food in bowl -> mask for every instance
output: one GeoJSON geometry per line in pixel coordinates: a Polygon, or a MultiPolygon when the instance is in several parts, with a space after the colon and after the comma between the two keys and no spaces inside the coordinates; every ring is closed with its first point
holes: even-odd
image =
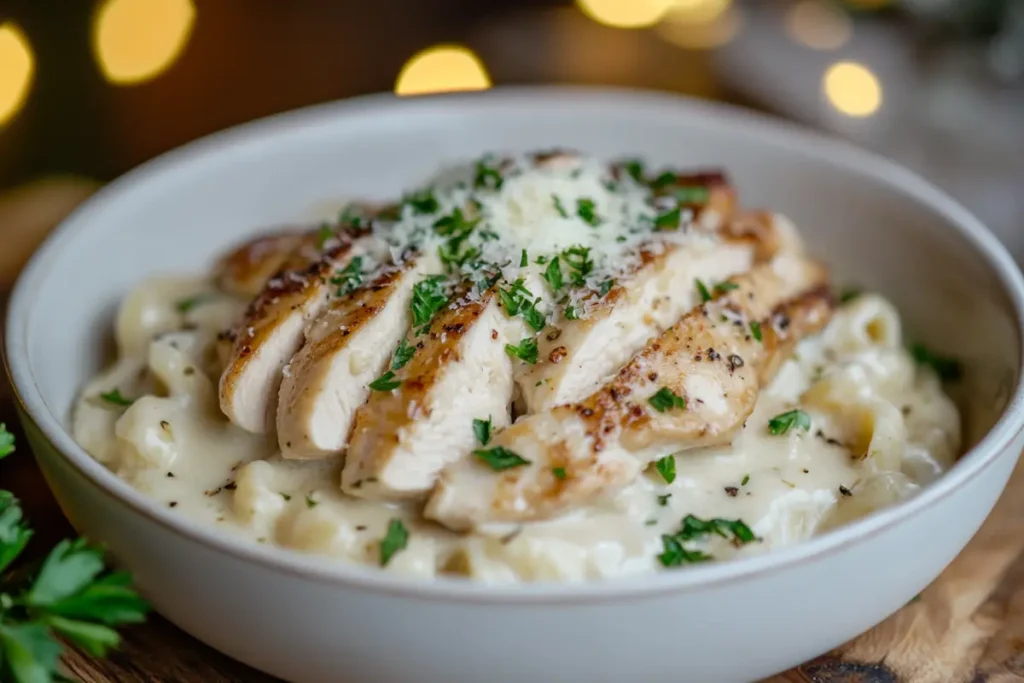
{"type": "Polygon", "coordinates": [[[138,488],[195,518],[253,539],[423,577],[456,573],[487,582],[590,579],[677,569],[696,563],[759,553],[793,543],[911,495],[951,466],[961,448],[960,415],[941,385],[952,363],[904,348],[898,312],[885,298],[868,292],[836,301],[826,268],[807,253],[797,229],[782,215],[742,208],[724,172],[648,171],[640,161],[603,162],[573,151],[485,157],[445,172],[393,204],[348,204],[331,223],[264,234],[223,256],[209,275],[198,278],[152,278],[123,300],[116,320],[117,362],[85,387],[74,411],[74,437],[91,455],[138,488]]]}

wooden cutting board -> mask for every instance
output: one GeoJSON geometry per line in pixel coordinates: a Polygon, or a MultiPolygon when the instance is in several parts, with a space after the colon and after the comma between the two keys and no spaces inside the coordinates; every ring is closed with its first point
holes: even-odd
{"type": "MultiPolygon", "coordinates": [[[[990,518],[963,552],[930,587],[886,621],[834,651],[770,679],[765,683],[1006,683],[1024,679],[1024,467],[1020,465],[990,518]]],[[[145,624],[125,630],[122,648],[101,662],[72,649],[63,660],[68,673],[86,683],[271,683],[276,680],[235,662],[196,641],[155,614],[145,624]]],[[[0,259],[0,305],[3,301],[5,288],[40,237],[67,210],[88,193],[78,183],[46,185],[23,195],[19,203],[0,198],[0,222],[4,256],[17,252],[22,258],[0,259]],[[45,202],[47,211],[27,210],[24,201],[45,202]]],[[[24,446],[17,455],[0,462],[0,482],[19,497],[37,533],[29,550],[33,554],[42,554],[58,540],[72,533],[24,446]]],[[[12,428],[21,444],[26,443],[17,426],[5,377],[0,382],[0,420],[12,428]]]]}

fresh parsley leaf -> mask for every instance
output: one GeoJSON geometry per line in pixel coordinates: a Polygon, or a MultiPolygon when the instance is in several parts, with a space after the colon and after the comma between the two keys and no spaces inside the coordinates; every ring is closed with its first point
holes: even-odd
{"type": "MultiPolygon", "coordinates": [[[[667,494],[657,495],[657,501],[660,506],[667,506],[669,500],[673,494],[669,493],[667,494]]],[[[673,470],[674,472],[674,465],[673,470]]]]}
{"type": "Polygon", "coordinates": [[[769,430],[772,435],[781,435],[787,433],[791,428],[809,430],[811,425],[810,416],[805,412],[799,409],[795,409],[780,414],[770,419],[768,423],[769,430]]]}
{"type": "Polygon", "coordinates": [[[316,507],[319,503],[319,501],[315,500],[311,494],[306,494],[305,499],[306,504],[307,508],[312,509],[316,507]]]}
{"type": "Polygon", "coordinates": [[[709,291],[705,284],[699,279],[695,279],[695,284],[700,296],[702,303],[708,302],[713,298],[709,291]]]}
{"type": "Polygon", "coordinates": [[[380,543],[380,566],[387,566],[395,554],[407,547],[409,536],[408,530],[400,519],[394,518],[389,521],[386,534],[380,543]]]}
{"type": "Polygon", "coordinates": [[[560,263],[559,257],[557,256],[552,259],[543,273],[543,277],[553,292],[558,292],[562,287],[564,283],[560,263]]]}
{"type": "Polygon", "coordinates": [[[72,641],[84,649],[94,657],[104,657],[110,649],[115,648],[120,644],[120,638],[116,631],[107,626],[56,616],[51,616],[45,621],[56,632],[72,641]]]}
{"type": "Polygon", "coordinates": [[[338,297],[346,296],[356,290],[362,283],[363,278],[362,269],[363,260],[361,256],[354,256],[341,271],[336,272],[334,277],[330,278],[330,283],[337,287],[335,294],[338,297]]]}
{"type": "Polygon", "coordinates": [[[564,311],[564,317],[568,320],[580,320],[580,312],[575,308],[571,306],[567,306],[564,311]]]}
{"type": "Polygon", "coordinates": [[[652,181],[651,185],[653,189],[657,190],[673,184],[677,181],[677,174],[670,171],[665,171],[660,174],[652,181]]]}
{"type": "Polygon", "coordinates": [[[503,177],[500,171],[494,167],[488,166],[483,159],[476,164],[474,183],[475,189],[481,189],[500,190],[503,184],[503,177]]]}
{"type": "Polygon", "coordinates": [[[416,352],[416,348],[408,343],[406,339],[402,339],[395,351],[391,363],[391,370],[396,371],[405,366],[412,358],[416,352]]]}
{"type": "Polygon", "coordinates": [[[913,344],[910,350],[915,361],[920,364],[930,366],[943,381],[955,381],[961,378],[962,374],[962,367],[959,361],[955,359],[942,356],[931,351],[922,344],[913,344]]]}
{"type": "Polygon", "coordinates": [[[606,296],[615,285],[616,281],[613,279],[607,279],[600,284],[598,288],[598,295],[602,298],[606,296]]]}
{"type": "Polygon", "coordinates": [[[717,294],[724,294],[730,291],[738,289],[739,285],[733,282],[728,281],[724,281],[719,283],[714,286],[713,291],[717,294]]]}
{"type": "Polygon", "coordinates": [[[594,270],[594,262],[589,258],[590,248],[579,245],[575,245],[561,252],[560,257],[570,270],[570,283],[574,286],[584,286],[586,277],[594,270]]]}
{"type": "Polygon", "coordinates": [[[18,502],[9,491],[0,491],[0,575],[20,554],[32,536],[32,532],[24,523],[22,519],[22,511],[18,502]]]}
{"type": "Polygon", "coordinates": [[[112,405],[125,407],[132,405],[135,399],[130,399],[123,396],[118,388],[116,388],[111,391],[99,394],[99,397],[104,401],[112,405]]]}
{"type": "Polygon", "coordinates": [[[185,314],[202,304],[203,304],[215,297],[211,294],[201,294],[179,300],[175,302],[175,306],[178,312],[185,314]]]}
{"type": "Polygon", "coordinates": [[[401,380],[395,379],[395,372],[388,370],[375,380],[369,384],[369,389],[376,391],[391,391],[398,388],[402,384],[401,380]]]}
{"type": "Polygon", "coordinates": [[[43,623],[31,622],[22,624],[0,623],[0,665],[4,665],[13,676],[13,681],[20,683],[46,683],[55,679],[57,672],[57,660],[63,650],[62,646],[52,637],[48,628],[43,623]]]}
{"type": "Polygon", "coordinates": [[[552,197],[555,208],[559,215],[564,218],[568,218],[569,215],[561,201],[559,197],[553,194],[552,197]]]}
{"type": "Polygon", "coordinates": [[[518,278],[509,289],[498,289],[499,299],[508,316],[513,317],[519,314],[530,328],[536,331],[542,330],[546,324],[544,316],[536,307],[533,299],[533,295],[523,284],[523,278],[518,278]]]}
{"type": "Polygon", "coordinates": [[[279,493],[285,502],[289,502],[292,498],[290,494],[282,492],[279,492],[279,493]]]}
{"type": "Polygon", "coordinates": [[[439,210],[439,204],[432,188],[426,188],[407,197],[405,201],[413,210],[414,213],[420,215],[427,215],[435,213],[439,210]]]}
{"type": "Polygon", "coordinates": [[[321,224],[316,233],[316,248],[322,250],[327,241],[331,239],[334,235],[334,231],[327,222],[321,224]]]}
{"type": "Polygon", "coordinates": [[[654,222],[655,231],[660,231],[675,230],[680,226],[681,218],[681,209],[678,207],[664,211],[656,216],[654,222]]]}
{"type": "Polygon", "coordinates": [[[679,396],[666,387],[662,387],[648,399],[648,403],[656,410],[662,413],[672,409],[686,409],[686,402],[685,398],[679,396]]]}
{"type": "Polygon", "coordinates": [[[452,213],[441,217],[436,220],[433,225],[434,230],[441,236],[457,238],[461,239],[467,237],[481,220],[479,217],[472,220],[466,219],[461,208],[457,207],[453,209],[452,213]]]}
{"type": "Polygon", "coordinates": [[[528,254],[526,249],[522,249],[520,263],[520,268],[527,267],[529,263],[528,254]]]}
{"type": "Polygon", "coordinates": [[[437,275],[426,278],[414,285],[411,304],[411,310],[413,317],[413,326],[417,328],[428,325],[436,314],[448,304],[448,298],[444,290],[444,277],[437,275]]]}
{"type": "Polygon", "coordinates": [[[708,188],[701,186],[681,186],[677,187],[673,187],[670,192],[681,204],[698,205],[706,204],[709,201],[710,195],[708,188]]]}
{"type": "Polygon", "coordinates": [[[655,465],[656,469],[665,481],[667,483],[673,483],[676,477],[676,466],[675,457],[672,455],[667,455],[656,461],[655,465]]]}
{"type": "Polygon", "coordinates": [[[567,476],[565,468],[561,467],[552,467],[552,473],[555,478],[559,480],[565,480],[567,476]]]}
{"type": "Polygon", "coordinates": [[[749,481],[750,480],[750,476],[749,474],[745,474],[741,482],[741,486],[745,486],[749,481]]]}
{"type": "Polygon", "coordinates": [[[658,557],[663,566],[670,567],[702,562],[713,560],[712,556],[699,550],[692,550],[686,549],[676,537],[669,535],[662,535],[663,551],[658,557]]]}
{"type": "Polygon", "coordinates": [[[487,420],[473,419],[473,428],[474,434],[478,442],[482,445],[486,445],[490,442],[492,427],[492,422],[489,417],[487,420]]]}
{"type": "Polygon", "coordinates": [[[644,166],[641,160],[637,159],[630,159],[622,162],[621,167],[627,174],[637,182],[641,184],[645,182],[644,175],[644,166]]]}
{"type": "Polygon", "coordinates": [[[536,364],[538,357],[538,346],[536,338],[529,337],[522,340],[518,346],[507,344],[505,346],[506,353],[511,356],[519,359],[529,364],[536,364]]]}
{"type": "Polygon", "coordinates": [[[26,596],[27,604],[37,607],[47,607],[78,593],[91,584],[104,569],[103,558],[98,550],[87,547],[83,539],[73,541],[65,540],[57,544],[47,557],[26,596]]]}
{"type": "Polygon", "coordinates": [[[579,198],[577,201],[577,215],[586,223],[591,226],[598,226],[602,221],[596,212],[596,206],[594,200],[587,198],[579,198]]]}
{"type": "Polygon", "coordinates": [[[452,238],[438,246],[438,255],[440,260],[450,271],[453,266],[464,266],[477,260],[481,256],[482,252],[480,248],[470,245],[460,238],[452,238]]]}
{"type": "Polygon", "coordinates": [[[495,471],[501,471],[530,464],[530,461],[525,459],[513,451],[500,446],[497,446],[489,449],[481,449],[473,451],[474,456],[495,471]]]}
{"type": "Polygon", "coordinates": [[[717,535],[723,538],[743,543],[753,542],[757,538],[750,528],[740,519],[732,520],[717,518],[703,520],[693,515],[688,515],[683,519],[681,531],[677,532],[677,537],[683,541],[699,539],[711,534],[717,535]]]}
{"type": "Polygon", "coordinates": [[[762,332],[760,323],[757,321],[750,321],[750,327],[751,333],[753,337],[756,341],[761,342],[762,340],[762,332]]]}
{"type": "Polygon", "coordinates": [[[0,460],[14,452],[15,448],[14,443],[14,435],[8,431],[4,423],[0,423],[0,460]]]}
{"type": "Polygon", "coordinates": [[[363,208],[356,204],[350,204],[345,206],[339,215],[338,223],[343,226],[353,228],[360,228],[367,217],[363,208]]]}
{"type": "Polygon", "coordinates": [[[863,291],[857,288],[850,288],[843,290],[840,294],[839,299],[840,303],[846,303],[862,295],[863,291]]]}

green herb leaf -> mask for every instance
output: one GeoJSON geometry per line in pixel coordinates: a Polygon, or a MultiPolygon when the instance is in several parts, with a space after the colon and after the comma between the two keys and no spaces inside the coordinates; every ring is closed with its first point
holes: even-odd
{"type": "Polygon", "coordinates": [[[290,494],[282,492],[279,492],[279,495],[287,502],[288,502],[293,498],[290,494]]]}
{"type": "Polygon", "coordinates": [[[396,553],[406,548],[408,543],[409,534],[401,519],[393,518],[389,522],[386,534],[380,544],[380,565],[386,567],[396,553]]]}
{"type": "Polygon", "coordinates": [[[733,282],[724,281],[715,285],[713,289],[716,294],[722,294],[738,289],[739,285],[733,282]]]}
{"type": "Polygon", "coordinates": [[[660,174],[652,181],[651,185],[653,189],[657,190],[673,184],[677,181],[677,174],[670,171],[665,171],[660,174]]]}
{"type": "Polygon", "coordinates": [[[702,303],[709,302],[712,298],[712,296],[704,283],[700,279],[696,279],[695,284],[700,296],[702,303]]]}
{"type": "Polygon", "coordinates": [[[959,361],[955,359],[942,356],[931,351],[922,344],[915,344],[910,347],[911,354],[917,363],[931,367],[943,381],[956,381],[962,377],[962,367],[959,361]]]}
{"type": "Polygon", "coordinates": [[[580,287],[585,285],[586,277],[594,270],[594,262],[589,258],[590,248],[576,245],[563,251],[560,256],[561,260],[565,263],[570,270],[570,283],[574,286],[580,287]]]}
{"type": "Polygon", "coordinates": [[[433,225],[435,232],[442,236],[462,239],[468,236],[480,221],[480,218],[469,220],[466,219],[461,208],[455,207],[451,214],[438,218],[433,225]]]}
{"type": "Polygon", "coordinates": [[[312,494],[306,494],[305,499],[306,504],[307,508],[312,509],[316,507],[320,503],[313,498],[312,494]]]}
{"type": "Polygon", "coordinates": [[[529,364],[536,364],[538,357],[538,346],[536,338],[524,338],[517,347],[508,343],[505,346],[506,353],[511,356],[519,359],[529,364]]]}
{"type": "Polygon", "coordinates": [[[350,204],[345,206],[339,215],[338,223],[345,227],[356,228],[360,228],[363,223],[368,219],[363,208],[356,204],[350,204]]]}
{"type": "MultiPolygon", "coordinates": [[[[660,506],[667,506],[669,500],[673,494],[669,493],[667,494],[657,495],[657,501],[660,506]]],[[[673,466],[673,474],[674,472],[674,464],[673,466]]],[[[674,479],[674,473],[673,476],[674,479]]]]}
{"type": "Polygon", "coordinates": [[[513,317],[519,314],[530,328],[536,331],[542,330],[546,324],[544,316],[536,307],[533,299],[533,295],[523,284],[523,278],[516,280],[509,289],[498,289],[499,299],[508,316],[513,317]]]}
{"type": "Polygon", "coordinates": [[[621,162],[621,168],[632,178],[637,182],[641,184],[645,182],[644,175],[644,166],[641,160],[637,159],[632,159],[621,162]]]}
{"type": "Polygon", "coordinates": [[[846,303],[862,295],[863,290],[856,288],[849,288],[842,291],[839,297],[840,303],[846,303]]]}
{"type": "Polygon", "coordinates": [[[580,312],[575,308],[571,306],[567,306],[564,312],[564,317],[568,320],[576,320],[580,319],[580,312]]]}
{"type": "Polygon", "coordinates": [[[26,596],[26,603],[36,607],[45,607],[78,593],[94,581],[104,568],[103,558],[98,550],[87,547],[84,540],[80,539],[75,541],[64,540],[57,544],[47,557],[26,596]]]}
{"type": "Polygon", "coordinates": [[[39,621],[21,624],[0,623],[0,664],[10,671],[16,683],[49,683],[57,673],[57,660],[63,650],[62,646],[51,637],[49,629],[39,621]]]}
{"type": "Polygon", "coordinates": [[[492,427],[492,422],[489,417],[487,420],[473,419],[473,428],[474,434],[478,442],[482,445],[486,445],[490,442],[492,427]]]}
{"type": "Polygon", "coordinates": [[[745,486],[749,481],[750,480],[750,476],[749,474],[745,474],[741,482],[741,486],[745,486]]]}
{"type": "Polygon", "coordinates": [[[781,435],[786,433],[792,428],[809,430],[811,425],[810,416],[805,412],[799,409],[795,409],[780,414],[770,419],[768,425],[770,433],[774,435],[781,435]]]}
{"type": "Polygon", "coordinates": [[[178,312],[185,314],[202,304],[216,297],[211,294],[199,294],[194,296],[179,300],[175,302],[175,306],[178,312]]]}
{"type": "Polygon", "coordinates": [[[0,491],[0,575],[21,553],[32,536],[32,531],[22,522],[22,511],[16,498],[9,491],[0,491]]]}
{"type": "Polygon", "coordinates": [[[4,423],[0,423],[0,459],[1,459],[9,455],[15,451],[14,439],[14,435],[8,431],[4,423]]]}
{"type": "Polygon", "coordinates": [[[552,472],[556,479],[561,480],[565,480],[567,475],[565,468],[561,467],[552,467],[552,472]]]}
{"type": "Polygon", "coordinates": [[[87,651],[91,655],[95,657],[104,657],[110,649],[116,648],[120,642],[120,638],[115,630],[107,626],[56,616],[52,616],[46,619],[48,625],[56,632],[64,636],[87,651]]]}
{"type": "Polygon", "coordinates": [[[686,564],[698,563],[713,560],[712,556],[699,550],[687,550],[676,537],[669,535],[662,535],[663,552],[657,557],[664,567],[680,566],[686,564]]]}
{"type": "Polygon", "coordinates": [[[559,258],[557,256],[552,259],[543,273],[543,277],[553,292],[558,292],[562,287],[564,283],[559,258]]]}
{"type": "Polygon", "coordinates": [[[751,321],[749,326],[753,337],[756,341],[761,342],[762,340],[762,332],[760,323],[757,321],[751,321]]]}
{"type": "Polygon", "coordinates": [[[495,471],[501,471],[530,464],[530,461],[525,459],[516,453],[506,448],[499,446],[488,449],[473,450],[474,456],[495,471]]]}
{"type": "Polygon", "coordinates": [[[526,249],[523,249],[521,253],[520,268],[528,267],[529,261],[527,251],[526,249]]]}
{"type": "Polygon", "coordinates": [[[656,461],[655,465],[656,469],[662,477],[667,483],[673,483],[676,477],[676,466],[675,457],[672,455],[667,455],[656,461]]]}
{"type": "Polygon", "coordinates": [[[685,409],[686,405],[685,399],[677,395],[672,391],[666,387],[662,387],[648,399],[649,404],[656,410],[662,413],[672,409],[685,409]]]}
{"type": "Polygon", "coordinates": [[[444,290],[444,276],[435,275],[418,282],[414,287],[410,306],[413,317],[413,326],[417,328],[428,325],[436,314],[448,304],[448,298],[444,290]]]}
{"type": "Polygon", "coordinates": [[[596,206],[594,201],[589,198],[579,198],[577,201],[577,215],[586,223],[591,226],[597,226],[602,222],[601,218],[596,214],[596,206]]]}
{"type": "Polygon", "coordinates": [[[391,391],[398,388],[402,384],[401,380],[395,379],[395,372],[388,370],[375,380],[369,384],[369,388],[374,391],[391,391]]]}
{"type": "Polygon", "coordinates": [[[416,352],[416,348],[408,343],[406,339],[402,339],[395,351],[391,363],[391,370],[396,371],[405,366],[412,358],[416,352]]]}
{"type": "Polygon", "coordinates": [[[414,213],[420,215],[427,215],[435,213],[439,210],[439,204],[432,188],[426,188],[407,197],[405,201],[413,210],[414,213]]]}
{"type": "Polygon", "coordinates": [[[99,394],[99,398],[110,405],[125,407],[132,405],[135,399],[130,399],[123,396],[118,388],[116,388],[111,391],[99,394]]]}
{"type": "Polygon", "coordinates": [[[680,226],[681,218],[681,209],[678,207],[659,213],[655,218],[654,223],[654,227],[656,231],[662,231],[675,230],[680,226]]]}
{"type": "Polygon", "coordinates": [[[747,543],[755,541],[756,537],[750,528],[741,519],[731,520],[719,518],[715,518],[708,520],[703,520],[693,515],[688,515],[684,518],[681,530],[677,533],[677,537],[684,541],[697,539],[712,534],[741,543],[747,543]]]}
{"type": "Polygon", "coordinates": [[[316,248],[322,250],[326,242],[334,236],[334,231],[328,223],[322,223],[318,229],[316,235],[316,248]]]}
{"type": "Polygon", "coordinates": [[[500,190],[503,184],[503,177],[500,171],[494,167],[488,166],[483,159],[476,164],[476,170],[474,180],[474,188],[481,189],[500,190]]]}
{"type": "Polygon", "coordinates": [[[680,186],[671,188],[670,194],[678,200],[681,204],[696,205],[701,205],[705,204],[709,201],[710,195],[708,188],[701,186],[680,186]]]}
{"type": "Polygon", "coordinates": [[[602,298],[606,296],[616,284],[616,280],[612,279],[609,279],[602,282],[599,286],[597,291],[600,298],[602,298]]]}
{"type": "Polygon", "coordinates": [[[362,268],[363,260],[361,256],[354,256],[341,271],[336,272],[335,276],[330,279],[330,283],[337,287],[335,296],[340,297],[346,296],[356,290],[362,283],[363,279],[362,268]]]}
{"type": "Polygon", "coordinates": [[[552,197],[555,208],[559,215],[564,218],[568,218],[569,215],[561,201],[559,197],[553,194],[552,197]]]}

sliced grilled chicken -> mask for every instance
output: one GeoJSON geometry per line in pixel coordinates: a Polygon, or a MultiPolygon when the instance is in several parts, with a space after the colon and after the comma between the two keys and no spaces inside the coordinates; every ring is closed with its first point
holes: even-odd
{"type": "Polygon", "coordinates": [[[285,367],[279,395],[276,423],[279,443],[283,457],[295,459],[321,458],[338,452],[345,448],[356,409],[365,401],[369,392],[368,384],[382,373],[395,348],[404,337],[410,323],[409,305],[414,285],[429,265],[430,258],[411,256],[401,264],[384,270],[375,280],[345,296],[332,300],[327,310],[308,326],[305,333],[305,344],[285,367]]]}
{"type": "Polygon", "coordinates": [[[375,391],[359,409],[342,476],[342,489],[352,495],[368,498],[398,499],[422,497],[430,490],[443,467],[467,456],[477,444],[472,419],[489,420],[496,429],[508,425],[513,386],[513,364],[504,348],[510,329],[520,329],[518,321],[507,319],[500,310],[494,289],[490,289],[474,300],[463,300],[437,314],[428,333],[417,336],[412,330],[409,342],[416,352],[395,378],[402,383],[390,391],[375,391]]]}
{"type": "Polygon", "coordinates": [[[669,243],[643,253],[632,278],[616,286],[589,308],[586,318],[562,323],[558,328],[549,329],[539,338],[539,361],[516,378],[526,413],[535,413],[554,406],[581,400],[606,382],[648,341],[671,325],[702,299],[697,280],[709,289],[731,276],[749,270],[755,262],[766,260],[783,247],[799,253],[802,249],[797,234],[783,218],[767,214],[743,214],[732,219],[721,228],[721,238],[688,245],[669,243]]]}
{"type": "Polygon", "coordinates": [[[241,323],[233,334],[232,348],[220,381],[220,406],[225,415],[237,426],[254,433],[263,433],[274,427],[274,411],[283,368],[302,345],[305,325],[320,313],[326,305],[332,286],[329,281],[337,270],[344,268],[351,259],[368,249],[367,238],[358,238],[354,241],[346,239],[330,249],[316,262],[302,270],[286,270],[270,279],[245,312],[241,323]]]}
{"type": "Polygon", "coordinates": [[[317,247],[319,240],[316,232],[308,231],[301,232],[296,230],[262,235],[239,246],[222,257],[214,267],[214,278],[217,286],[231,294],[252,297],[260,293],[270,278],[282,271],[299,269],[319,260],[321,253],[317,247]]]}
{"type": "Polygon", "coordinates": [[[799,339],[822,328],[828,321],[833,303],[827,290],[825,269],[798,256],[786,253],[731,280],[735,289],[720,290],[714,301],[699,306],[650,343],[609,382],[584,400],[525,417],[495,436],[488,451],[444,469],[427,503],[425,515],[459,531],[492,522],[521,522],[543,519],[612,494],[635,479],[650,462],[663,455],[697,447],[727,443],[753,410],[759,391],[799,339]]]}

